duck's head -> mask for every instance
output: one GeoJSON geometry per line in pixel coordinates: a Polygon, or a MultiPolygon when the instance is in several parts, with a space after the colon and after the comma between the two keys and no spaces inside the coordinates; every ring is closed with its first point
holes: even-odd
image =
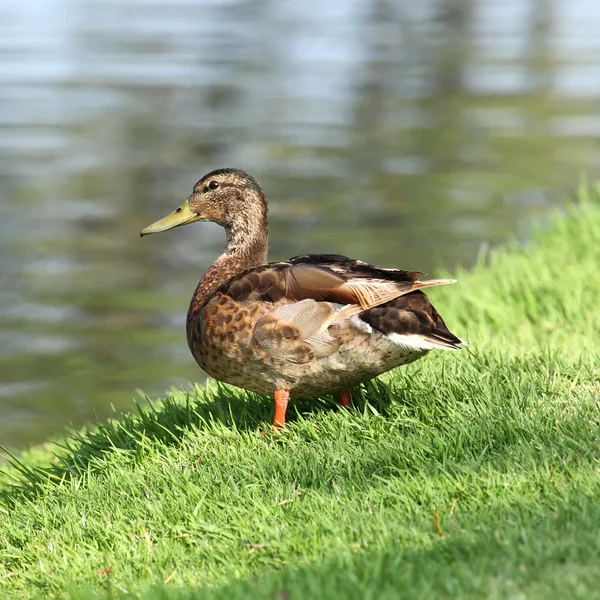
{"type": "Polygon", "coordinates": [[[230,243],[236,238],[266,236],[268,224],[268,209],[263,191],[255,179],[244,171],[232,168],[225,168],[210,172],[196,183],[191,194],[183,204],[170,214],[141,230],[140,236],[161,232],[197,221],[215,222],[226,229],[230,243]]]}

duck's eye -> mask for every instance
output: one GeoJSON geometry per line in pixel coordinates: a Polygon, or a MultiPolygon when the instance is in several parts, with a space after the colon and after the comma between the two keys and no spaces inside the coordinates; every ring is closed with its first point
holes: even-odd
{"type": "Polygon", "coordinates": [[[219,182],[214,180],[212,181],[210,181],[209,186],[210,189],[214,190],[218,188],[219,186],[219,182]]]}

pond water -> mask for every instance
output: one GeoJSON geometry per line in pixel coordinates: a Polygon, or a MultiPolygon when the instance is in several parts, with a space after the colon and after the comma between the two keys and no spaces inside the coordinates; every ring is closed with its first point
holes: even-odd
{"type": "Polygon", "coordinates": [[[184,323],[189,297],[202,273],[223,248],[224,233],[214,225],[197,225],[141,240],[138,230],[178,206],[201,175],[214,168],[233,165],[251,171],[263,185],[271,202],[271,258],[280,259],[310,251],[343,253],[379,264],[428,271],[472,264],[482,244],[496,244],[514,234],[526,239],[529,220],[560,204],[585,173],[596,177],[600,160],[600,4],[595,0],[431,0],[413,1],[349,0],[286,2],[272,0],[32,0],[3,6],[0,33],[0,442],[13,448],[35,443],[94,417],[132,408],[137,387],[152,396],[202,378],[186,347],[184,323]]]}

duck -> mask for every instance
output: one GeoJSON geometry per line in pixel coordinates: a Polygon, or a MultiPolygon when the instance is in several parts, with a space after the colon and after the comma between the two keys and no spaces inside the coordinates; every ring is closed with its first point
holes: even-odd
{"type": "Polygon", "coordinates": [[[274,399],[273,430],[285,428],[287,403],[291,397],[308,397],[335,394],[341,407],[349,406],[352,388],[390,370],[417,360],[434,350],[459,350],[464,342],[452,333],[422,290],[456,282],[450,278],[421,280],[422,272],[380,267],[336,254],[306,254],[278,262],[268,262],[268,206],[264,191],[254,177],[239,168],[222,168],[210,172],[200,179],[185,202],[170,214],[143,229],[140,236],[155,234],[196,222],[215,222],[225,229],[227,241],[225,250],[208,269],[196,287],[189,306],[186,322],[187,343],[197,364],[212,378],[274,399]]]}

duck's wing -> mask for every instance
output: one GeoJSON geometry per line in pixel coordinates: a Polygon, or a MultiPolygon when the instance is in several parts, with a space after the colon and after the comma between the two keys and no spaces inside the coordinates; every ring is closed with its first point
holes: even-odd
{"type": "Polygon", "coordinates": [[[438,279],[419,281],[422,272],[381,268],[340,255],[326,254],[317,255],[311,254],[295,257],[282,263],[272,263],[247,271],[226,284],[226,289],[220,290],[238,302],[256,302],[289,303],[310,299],[320,302],[329,302],[343,305],[346,317],[380,305],[413,291],[430,287],[454,283],[452,279],[438,279]]]}
{"type": "Polygon", "coordinates": [[[252,328],[252,343],[270,353],[276,354],[283,359],[298,362],[306,362],[314,356],[324,356],[335,352],[355,328],[370,328],[364,319],[354,319],[352,326],[340,328],[339,324],[359,314],[421,289],[455,282],[448,279],[420,281],[421,272],[379,268],[341,255],[304,255],[279,263],[272,263],[246,271],[228,282],[219,292],[257,316],[252,328]]]}

